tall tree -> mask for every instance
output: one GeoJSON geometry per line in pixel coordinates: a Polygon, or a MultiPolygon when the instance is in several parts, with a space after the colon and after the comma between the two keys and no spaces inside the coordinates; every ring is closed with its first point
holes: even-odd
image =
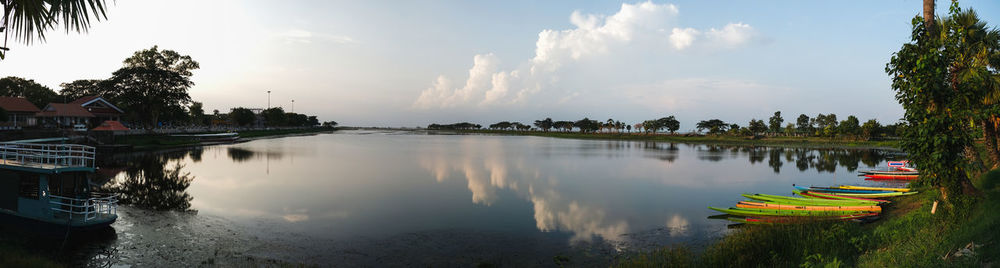
{"type": "Polygon", "coordinates": [[[91,18],[99,21],[106,18],[105,10],[106,2],[102,0],[2,0],[0,4],[3,8],[3,23],[0,27],[0,31],[4,32],[4,45],[0,49],[0,59],[4,59],[8,50],[6,42],[12,32],[15,41],[20,41],[29,46],[36,38],[44,42],[46,31],[54,29],[58,25],[63,25],[66,31],[86,32],[89,27],[91,18]]]}
{"type": "Polygon", "coordinates": [[[812,128],[812,122],[810,121],[810,117],[804,114],[800,114],[796,121],[796,126],[798,131],[801,132],[811,132],[812,128]]]}
{"type": "Polygon", "coordinates": [[[849,135],[859,135],[861,130],[860,131],[859,121],[856,116],[851,115],[839,124],[838,128],[838,132],[842,134],[849,135]]]}
{"type": "Polygon", "coordinates": [[[548,131],[553,127],[553,121],[551,118],[547,118],[543,120],[536,120],[534,124],[534,125],[540,129],[547,132],[548,131]]]}
{"type": "Polygon", "coordinates": [[[168,111],[176,110],[185,106],[191,99],[187,91],[193,84],[190,79],[191,70],[199,68],[198,63],[194,61],[188,56],[182,56],[171,50],[160,51],[156,45],[150,49],[138,51],[124,61],[124,67],[113,73],[112,77],[106,81],[104,87],[109,89],[105,97],[110,99],[131,114],[134,119],[139,121],[150,127],[158,126],[162,115],[169,115],[168,111]]]}
{"type": "Polygon", "coordinates": [[[657,120],[658,125],[659,125],[665,128],[672,134],[676,132],[680,127],[680,122],[673,116],[667,116],[669,117],[664,117],[657,120]]]}
{"type": "MultiPolygon", "coordinates": [[[[896,98],[905,110],[904,119],[907,123],[900,145],[909,153],[911,161],[921,168],[921,181],[941,188],[944,199],[959,194],[978,194],[968,178],[969,162],[963,155],[966,148],[972,144],[973,140],[967,119],[970,118],[971,104],[981,100],[975,89],[968,88],[971,84],[961,83],[953,77],[954,66],[963,41],[958,29],[941,31],[941,38],[929,31],[934,31],[933,12],[932,7],[929,14],[925,9],[925,18],[932,18],[926,21],[916,16],[912,21],[911,41],[903,45],[898,52],[894,53],[885,70],[892,80],[892,87],[896,93],[896,98]]],[[[957,3],[953,3],[950,14],[954,16],[960,12],[957,3]]]]}
{"type": "Polygon", "coordinates": [[[777,133],[781,132],[784,120],[781,115],[781,111],[776,111],[773,115],[773,116],[769,118],[769,128],[772,133],[777,133]]]}
{"type": "Polygon", "coordinates": [[[758,135],[767,131],[768,131],[768,126],[766,125],[765,124],[763,120],[759,120],[753,119],[749,121],[748,128],[752,133],[754,135],[758,135]]]}
{"type": "Polygon", "coordinates": [[[229,114],[230,119],[233,120],[236,125],[241,126],[248,126],[254,123],[256,119],[256,115],[250,110],[245,108],[233,108],[229,114]]]}

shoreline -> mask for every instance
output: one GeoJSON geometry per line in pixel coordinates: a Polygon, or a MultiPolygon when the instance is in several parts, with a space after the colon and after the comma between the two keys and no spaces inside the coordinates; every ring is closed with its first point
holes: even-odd
{"type": "Polygon", "coordinates": [[[326,133],[332,133],[341,129],[337,128],[330,128],[321,127],[317,128],[295,129],[250,130],[252,131],[239,132],[241,137],[235,141],[229,142],[201,142],[187,138],[179,138],[166,135],[138,135],[131,137],[123,137],[121,143],[132,147],[126,151],[116,151],[111,154],[125,154],[141,152],[162,151],[180,149],[187,149],[207,146],[227,144],[234,144],[247,142],[262,139],[312,135],[326,133]]]}
{"type": "MultiPolygon", "coordinates": [[[[611,133],[548,132],[530,131],[482,130],[425,130],[429,132],[447,132],[469,134],[509,135],[514,136],[532,136],[571,139],[599,140],[650,141],[695,144],[728,145],[781,147],[808,148],[836,148],[869,149],[898,150],[898,141],[869,141],[815,137],[765,137],[758,139],[752,139],[744,137],[728,136],[688,136],[676,134],[611,133]]],[[[408,129],[412,132],[417,130],[408,129]]]]}

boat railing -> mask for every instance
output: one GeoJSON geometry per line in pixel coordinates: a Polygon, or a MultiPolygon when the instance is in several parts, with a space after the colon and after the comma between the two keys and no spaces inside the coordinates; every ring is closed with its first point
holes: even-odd
{"type": "Polygon", "coordinates": [[[90,198],[73,198],[53,195],[49,195],[51,207],[54,213],[66,215],[68,220],[79,219],[85,222],[93,220],[103,215],[117,215],[117,210],[118,194],[100,194],[90,198]]]}
{"type": "Polygon", "coordinates": [[[0,145],[0,164],[52,169],[56,168],[79,167],[94,167],[95,148],[91,146],[71,144],[46,144],[3,142],[0,145]]]}

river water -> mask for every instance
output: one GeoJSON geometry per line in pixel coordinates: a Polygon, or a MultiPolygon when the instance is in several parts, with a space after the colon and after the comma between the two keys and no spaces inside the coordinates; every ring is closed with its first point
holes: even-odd
{"type": "Polygon", "coordinates": [[[632,141],[579,140],[521,136],[467,135],[432,135],[422,132],[343,131],[332,134],[264,139],[244,143],[122,157],[102,170],[116,175],[104,188],[122,193],[126,203],[110,237],[76,244],[67,256],[75,262],[109,266],[141,266],[219,264],[236,266],[274,262],[351,266],[472,266],[483,264],[522,266],[551,266],[556,255],[574,264],[604,266],[621,254],[682,243],[697,249],[728,233],[730,222],[706,218],[716,213],[706,206],[729,206],[742,199],[741,193],[792,194],[792,185],[887,185],[857,178],[857,170],[885,166],[885,161],[900,157],[896,152],[877,150],[747,147],[632,141]]]}

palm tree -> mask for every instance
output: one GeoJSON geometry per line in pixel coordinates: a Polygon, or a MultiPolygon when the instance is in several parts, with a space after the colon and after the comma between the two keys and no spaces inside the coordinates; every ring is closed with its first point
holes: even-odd
{"type": "Polygon", "coordinates": [[[105,13],[106,1],[102,0],[0,0],[4,11],[2,25],[0,25],[0,31],[4,32],[4,44],[0,49],[0,60],[4,57],[7,50],[7,41],[12,31],[15,41],[20,41],[27,45],[31,44],[36,38],[44,42],[46,31],[53,29],[59,24],[63,25],[66,31],[86,32],[90,25],[91,17],[99,21],[107,18],[105,13]]]}

